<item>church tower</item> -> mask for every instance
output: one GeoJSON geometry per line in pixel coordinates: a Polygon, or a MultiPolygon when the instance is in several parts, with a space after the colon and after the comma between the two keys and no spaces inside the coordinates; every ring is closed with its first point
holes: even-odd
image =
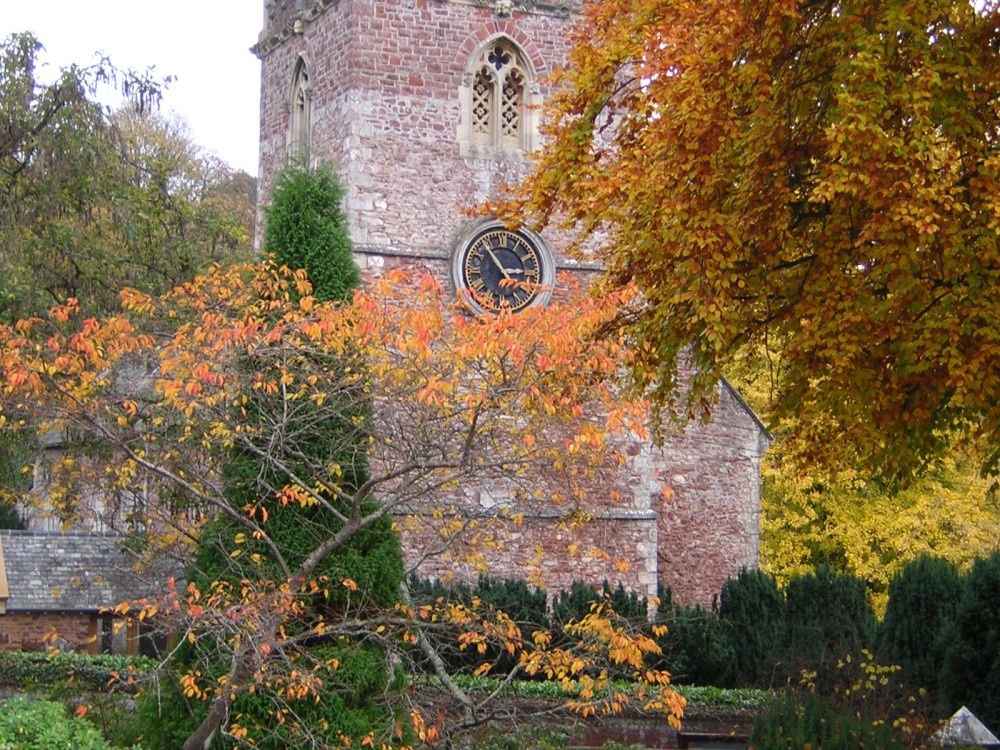
{"type": "MultiPolygon", "coordinates": [[[[531,294],[490,274],[497,266],[551,288],[558,270],[591,276],[598,268],[564,257],[559,235],[509,231],[488,217],[470,218],[469,210],[495,194],[499,185],[523,177],[539,144],[539,108],[549,94],[547,77],[565,61],[571,25],[578,19],[579,1],[503,0],[265,0],[263,29],[254,50],[262,62],[260,194],[266,202],[275,172],[293,160],[335,164],[346,189],[345,207],[358,263],[369,279],[396,268],[428,269],[449,286],[516,307],[547,303],[547,293],[531,294]],[[503,247],[511,262],[479,264],[477,259],[490,244],[503,247]]],[[[759,510],[759,462],[768,442],[765,429],[733,390],[724,385],[712,423],[691,426],[661,449],[639,444],[630,451],[627,475],[603,491],[632,498],[626,507],[609,508],[581,532],[606,549],[618,549],[632,561],[627,574],[600,561],[566,561],[567,541],[551,519],[535,524],[492,565],[492,575],[521,578],[530,557],[545,549],[546,586],[552,593],[568,587],[574,578],[617,581],[644,594],[655,594],[657,582],[671,585],[676,601],[709,603],[727,577],[757,561],[759,510]]],[[[440,574],[431,562],[424,574],[440,574]]]]}

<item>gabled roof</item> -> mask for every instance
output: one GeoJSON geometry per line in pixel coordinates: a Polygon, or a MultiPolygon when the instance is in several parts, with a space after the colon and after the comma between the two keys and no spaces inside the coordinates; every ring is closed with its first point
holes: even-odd
{"type": "Polygon", "coordinates": [[[766,441],[770,444],[773,440],[773,437],[765,424],[753,408],[749,405],[736,388],[724,377],[720,379],[722,386],[740,405],[745,411],[761,432],[766,441]]]}
{"type": "Polygon", "coordinates": [[[119,535],[87,533],[60,533],[0,530],[0,613],[55,611],[95,612],[141,595],[135,589],[137,581],[131,571],[128,558],[120,546],[122,539],[119,535]]]}

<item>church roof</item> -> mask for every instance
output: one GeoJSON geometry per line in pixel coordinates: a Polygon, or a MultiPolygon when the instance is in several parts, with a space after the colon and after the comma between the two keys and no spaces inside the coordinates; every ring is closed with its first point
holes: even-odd
{"type": "Polygon", "coordinates": [[[0,612],[84,611],[95,612],[136,596],[136,579],[131,570],[128,558],[120,547],[121,537],[112,534],[39,532],[0,530],[0,612]]]}

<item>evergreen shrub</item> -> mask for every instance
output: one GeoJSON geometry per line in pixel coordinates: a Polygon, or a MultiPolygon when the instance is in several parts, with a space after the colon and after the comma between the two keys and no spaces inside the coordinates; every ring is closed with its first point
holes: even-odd
{"type": "MultiPolygon", "coordinates": [[[[335,659],[340,663],[336,669],[320,666],[315,674],[326,686],[319,701],[312,697],[282,701],[280,705],[258,694],[243,694],[235,701],[232,710],[234,723],[248,729],[251,737],[257,738],[254,747],[263,750],[284,750],[295,747],[339,747],[345,745],[341,737],[362,738],[370,731],[383,728],[386,722],[385,707],[378,701],[389,684],[385,655],[380,648],[362,643],[344,641],[340,643],[329,643],[311,648],[307,654],[319,664],[335,659]],[[274,716],[278,710],[283,710],[283,722],[276,722],[274,716]],[[313,739],[309,740],[301,728],[306,728],[313,739]]],[[[245,745],[228,739],[218,744],[224,750],[232,750],[245,745]]]]}
{"type": "Polygon", "coordinates": [[[773,686],[778,666],[783,661],[782,638],[784,627],[785,598],[772,577],[757,569],[742,569],[735,579],[729,579],[724,585],[720,595],[719,618],[731,646],[733,655],[733,680],[736,686],[768,688],[773,686]]]}
{"type": "Polygon", "coordinates": [[[313,296],[319,301],[350,299],[354,289],[360,287],[360,272],[353,260],[353,252],[347,226],[347,220],[341,208],[344,190],[330,164],[310,169],[301,165],[292,165],[277,173],[271,195],[271,205],[263,210],[266,220],[262,249],[264,255],[293,270],[305,269],[313,287],[313,296]]]}
{"type": "Polygon", "coordinates": [[[79,691],[96,691],[124,689],[134,690],[134,685],[126,685],[131,677],[135,683],[141,683],[147,674],[152,672],[155,662],[149,658],[107,654],[95,655],[69,652],[52,654],[41,652],[0,652],[0,683],[27,690],[73,689],[79,691]]]}
{"type": "Polygon", "coordinates": [[[937,692],[947,646],[947,633],[954,620],[962,588],[961,579],[957,569],[951,562],[928,556],[923,556],[908,563],[889,585],[889,595],[886,612],[879,628],[879,651],[885,660],[901,666],[905,680],[915,688],[923,687],[932,692],[937,692]]]}
{"type": "Polygon", "coordinates": [[[22,697],[14,697],[0,702],[0,750],[54,750],[60,748],[76,750],[112,750],[110,745],[95,726],[79,716],[70,716],[62,704],[44,700],[32,700],[22,697]]]}
{"type": "Polygon", "coordinates": [[[948,628],[945,636],[948,643],[941,679],[941,688],[953,711],[964,704],[987,726],[995,732],[1000,725],[1000,631],[1000,550],[987,558],[977,560],[962,579],[962,590],[952,628],[948,628]]]}
{"type": "MultiPolygon", "coordinates": [[[[480,576],[474,589],[462,582],[450,584],[420,578],[414,575],[407,581],[412,601],[418,605],[437,601],[456,602],[469,606],[474,598],[479,598],[481,612],[488,615],[490,610],[503,612],[515,622],[527,639],[535,630],[548,630],[550,626],[547,611],[547,595],[544,590],[531,587],[524,581],[480,576]]],[[[481,654],[475,649],[461,649],[458,645],[459,628],[455,627],[451,636],[441,639],[439,648],[440,654],[450,670],[456,673],[470,673],[486,661],[494,662],[494,672],[502,673],[510,671],[516,665],[516,658],[496,646],[488,646],[486,652],[481,654]]]]}
{"type": "MultiPolygon", "coordinates": [[[[273,551],[277,549],[290,571],[296,571],[317,546],[337,532],[339,526],[323,508],[279,503],[276,494],[293,480],[310,482],[317,467],[339,466],[342,493],[350,497],[370,478],[365,447],[371,434],[370,404],[364,392],[364,383],[352,377],[326,399],[322,418],[317,404],[305,403],[291,410],[281,397],[261,389],[247,389],[242,407],[249,426],[262,426],[262,437],[251,429],[244,433],[261,445],[235,444],[229,451],[222,474],[225,496],[232,513],[218,515],[206,525],[196,557],[186,576],[204,592],[216,581],[238,588],[254,584],[264,590],[284,583],[286,574],[273,551]],[[261,525],[271,545],[249,534],[234,517],[257,505],[267,508],[267,520],[261,525]]],[[[319,637],[303,645],[303,652],[288,651],[284,656],[308,666],[324,663],[334,651],[340,663],[337,669],[324,669],[321,694],[278,706],[273,694],[238,695],[231,708],[231,718],[250,730],[250,739],[260,747],[314,747],[309,737],[294,728],[308,725],[310,733],[340,742],[338,734],[358,738],[372,731],[389,730],[393,719],[387,707],[377,705],[387,682],[384,654],[372,643],[331,642],[319,637]]],[[[340,204],[344,193],[329,165],[312,170],[295,165],[278,174],[267,215],[263,251],[281,265],[306,270],[318,302],[345,303],[361,282],[340,204]]],[[[335,616],[350,602],[353,614],[394,604],[403,575],[402,551],[388,515],[356,533],[322,560],[311,575],[323,592],[306,602],[313,616],[335,616]],[[357,585],[353,590],[339,584],[349,578],[357,585]]],[[[205,717],[205,702],[187,702],[172,678],[161,688],[172,710],[166,716],[156,705],[157,724],[148,731],[151,748],[171,747],[205,717]]],[[[212,677],[221,677],[229,670],[229,658],[215,647],[211,633],[204,631],[195,643],[179,648],[174,665],[177,675],[195,666],[212,677]]],[[[284,361],[270,361],[266,347],[238,364],[247,372],[280,374],[284,361]]],[[[336,378],[344,365],[333,357],[308,363],[336,378]]],[[[352,516],[348,502],[332,494],[325,499],[346,517],[352,516]]]]}
{"type": "Polygon", "coordinates": [[[626,591],[620,582],[615,588],[605,579],[600,589],[578,581],[573,582],[569,591],[562,591],[557,594],[553,602],[553,625],[556,629],[572,621],[578,621],[591,612],[594,603],[608,603],[617,615],[636,627],[640,627],[647,623],[649,618],[648,604],[646,598],[633,591],[626,591]]]}
{"type": "Polygon", "coordinates": [[[822,565],[816,571],[791,579],[786,590],[785,625],[785,648],[792,667],[818,670],[835,664],[841,657],[873,648],[877,621],[868,602],[866,582],[854,576],[838,573],[822,565]]]}
{"type": "Polygon", "coordinates": [[[705,610],[699,605],[688,607],[672,604],[670,591],[661,589],[656,621],[668,628],[666,634],[655,638],[663,653],[657,665],[667,669],[673,682],[688,685],[728,687],[734,683],[734,653],[727,633],[715,610],[705,610]]]}

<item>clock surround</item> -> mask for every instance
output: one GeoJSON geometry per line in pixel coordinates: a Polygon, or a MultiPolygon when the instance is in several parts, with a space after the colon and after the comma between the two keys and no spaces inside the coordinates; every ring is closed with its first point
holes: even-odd
{"type": "Polygon", "coordinates": [[[506,308],[516,313],[531,306],[546,304],[551,297],[555,276],[555,265],[551,252],[538,234],[526,229],[513,230],[492,219],[484,219],[474,223],[466,229],[456,243],[452,255],[451,274],[454,287],[465,304],[476,314],[495,313],[506,308]]]}

